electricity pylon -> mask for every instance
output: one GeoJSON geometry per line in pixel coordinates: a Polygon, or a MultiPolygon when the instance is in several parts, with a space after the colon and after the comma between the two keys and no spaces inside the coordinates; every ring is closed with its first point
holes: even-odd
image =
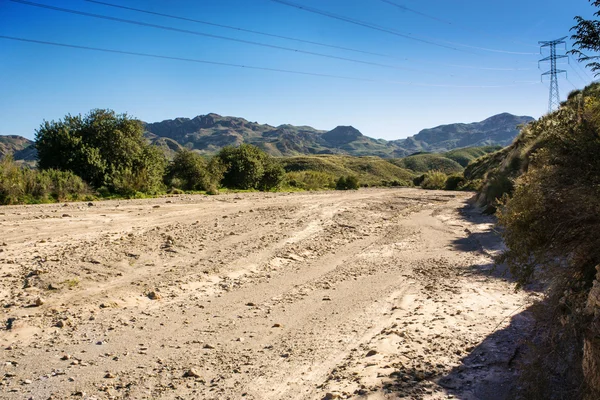
{"type": "Polygon", "coordinates": [[[550,85],[549,102],[548,112],[550,113],[558,109],[560,105],[560,100],[558,82],[558,74],[562,73],[566,74],[566,70],[557,70],[557,59],[566,58],[568,55],[557,55],[556,46],[559,44],[565,44],[566,48],[565,36],[559,39],[548,41],[539,41],[540,47],[540,53],[542,54],[543,48],[548,47],[550,48],[550,56],[544,58],[538,61],[538,66],[540,62],[550,61],[550,70],[542,74],[542,82],[543,80],[543,76],[550,75],[551,79],[550,85]]]}

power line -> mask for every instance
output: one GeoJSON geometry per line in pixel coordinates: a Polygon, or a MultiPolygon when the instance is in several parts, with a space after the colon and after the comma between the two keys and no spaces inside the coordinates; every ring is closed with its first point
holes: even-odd
{"type": "Polygon", "coordinates": [[[349,80],[385,84],[396,84],[409,86],[430,87],[472,88],[500,88],[520,86],[524,83],[530,84],[533,82],[515,82],[509,85],[467,85],[435,84],[404,81],[382,80],[377,80],[369,78],[351,77],[331,74],[282,69],[267,67],[247,65],[191,58],[170,56],[148,53],[119,50],[54,42],[1,35],[1,39],[59,47],[93,51],[143,57],[204,64],[239,68],[301,75],[349,80]]]}
{"type": "MultiPolygon", "coordinates": [[[[569,54],[569,59],[585,74],[589,81],[593,81],[593,78],[588,74],[586,70],[582,67],[581,66],[577,60],[574,60],[569,54]]],[[[586,82],[587,84],[587,81],[586,82]]]]}
{"type": "Polygon", "coordinates": [[[456,48],[424,39],[422,39],[387,28],[378,25],[363,21],[343,16],[325,11],[284,0],[271,0],[272,1],[284,5],[296,8],[305,11],[335,19],[371,29],[391,34],[411,40],[457,51],[465,51],[456,48]]]}
{"type": "MultiPolygon", "coordinates": [[[[332,45],[279,35],[226,25],[214,23],[196,19],[151,11],[134,8],[96,0],[84,0],[84,1],[116,8],[169,18],[219,27],[239,31],[252,33],[265,36],[278,38],[310,44],[366,54],[384,57],[395,58],[391,55],[371,52],[344,47],[340,46],[332,45]]],[[[496,68],[472,66],[465,66],[445,64],[441,64],[441,65],[467,69],[495,70],[498,71],[514,71],[525,70],[527,69],[513,68],[496,68]]],[[[403,60],[415,62],[416,61],[406,58],[403,60]]],[[[419,12],[411,9],[406,9],[419,14],[419,12]]],[[[435,63],[435,65],[440,65],[440,63],[435,63]]],[[[389,2],[386,0],[382,0],[380,1],[389,2]]],[[[435,16],[431,18],[437,19],[435,16]]]]}
{"type": "Polygon", "coordinates": [[[169,56],[147,53],[136,52],[77,45],[31,39],[0,35],[1,39],[55,46],[69,48],[127,55],[170,60],[190,62],[197,63],[240,68],[294,74],[334,78],[350,80],[375,82],[374,80],[366,78],[359,78],[328,74],[281,69],[268,67],[255,66],[231,63],[189,58],[169,56]]]}
{"type": "MultiPolygon", "coordinates": [[[[497,35],[493,35],[488,32],[476,29],[469,27],[461,26],[455,23],[438,17],[415,10],[408,7],[402,4],[397,3],[389,0],[380,0],[380,1],[401,9],[401,10],[411,12],[429,19],[435,20],[442,23],[456,27],[458,27],[468,31],[475,32],[479,34],[483,33],[489,36],[493,36],[497,37],[497,35]]],[[[523,45],[531,47],[538,47],[533,45],[516,41],[511,41],[514,43],[523,45]]]]}
{"type": "Polygon", "coordinates": [[[83,0],[90,3],[94,3],[106,6],[153,15],[179,20],[191,22],[228,29],[244,32],[287,40],[330,48],[383,57],[390,57],[389,55],[334,45],[317,42],[296,38],[248,29],[227,25],[210,22],[191,18],[162,13],[130,7],[94,0],[83,0]]]}
{"type": "MultiPolygon", "coordinates": [[[[579,78],[583,83],[584,85],[588,83],[578,72],[571,64],[570,61],[568,65],[572,68],[571,69],[579,78]]],[[[569,60],[571,59],[569,56],[569,60]]]]}
{"type": "Polygon", "coordinates": [[[418,15],[450,25],[452,25],[452,22],[433,16],[416,10],[412,9],[401,4],[399,4],[389,0],[379,0],[381,1],[405,11],[411,12],[418,15]]]}
{"type": "Polygon", "coordinates": [[[117,22],[141,26],[194,35],[201,36],[259,46],[269,48],[288,51],[344,61],[374,66],[399,70],[412,71],[417,71],[417,70],[409,68],[367,61],[315,52],[258,42],[205,33],[203,32],[189,30],[131,20],[92,13],[63,8],[42,4],[24,0],[8,0],[12,2],[57,11],[117,22]]]}
{"type": "Polygon", "coordinates": [[[440,41],[439,39],[418,37],[403,33],[393,29],[388,28],[378,25],[348,17],[343,16],[322,10],[306,6],[286,0],[270,0],[270,1],[316,14],[322,15],[331,18],[383,32],[388,33],[408,39],[461,52],[465,52],[472,53],[468,51],[456,48],[456,46],[491,52],[520,55],[537,55],[537,53],[517,52],[475,46],[454,42],[443,40],[439,43],[433,40],[440,41]],[[449,45],[441,44],[443,43],[447,43],[449,45]]]}

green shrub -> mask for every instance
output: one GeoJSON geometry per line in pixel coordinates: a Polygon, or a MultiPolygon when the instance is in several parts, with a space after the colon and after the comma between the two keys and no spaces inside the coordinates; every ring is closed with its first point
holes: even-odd
{"type": "Polygon", "coordinates": [[[200,155],[187,149],[182,149],[176,153],[176,155],[167,168],[165,178],[165,183],[169,186],[185,190],[205,190],[207,186],[207,176],[208,174],[206,162],[200,155]]]}
{"type": "Polygon", "coordinates": [[[421,185],[425,179],[426,178],[426,174],[423,174],[414,178],[413,179],[413,184],[416,186],[421,186],[421,185]]]}
{"type": "Polygon", "coordinates": [[[306,190],[318,190],[331,189],[335,188],[335,177],[331,174],[323,172],[313,171],[300,171],[298,172],[288,172],[285,179],[288,186],[295,188],[306,190]]]}
{"type": "Polygon", "coordinates": [[[283,181],[285,177],[285,171],[279,162],[268,158],[264,163],[264,173],[259,183],[258,188],[262,191],[268,191],[279,188],[283,181]]]}
{"type": "Polygon", "coordinates": [[[284,177],[284,171],[277,161],[256,146],[244,144],[238,147],[226,146],[216,156],[224,167],[224,172],[222,181],[224,186],[238,189],[253,189],[270,190],[278,187],[284,177]]]}
{"type": "Polygon", "coordinates": [[[162,181],[165,166],[164,155],[146,143],[141,122],[131,118],[125,114],[118,115],[112,110],[94,109],[84,117],[67,115],[64,120],[44,122],[36,132],[35,144],[38,154],[38,165],[41,170],[56,169],[64,171],[71,171],[96,188],[104,186],[113,192],[128,192],[138,190],[148,193],[156,193],[163,190],[162,181]]]}
{"type": "Polygon", "coordinates": [[[360,186],[359,182],[357,177],[351,175],[346,177],[343,176],[339,178],[336,182],[336,187],[335,185],[336,190],[358,190],[360,186]]]}
{"type": "Polygon", "coordinates": [[[462,190],[463,186],[466,182],[465,177],[461,174],[454,174],[447,177],[445,185],[445,190],[462,190]]]}
{"type": "Polygon", "coordinates": [[[421,184],[422,189],[438,190],[445,189],[446,185],[447,175],[440,171],[431,171],[426,173],[422,183],[421,184]]]}
{"type": "Polygon", "coordinates": [[[59,201],[82,200],[92,197],[91,191],[82,179],[70,172],[51,170],[38,171],[19,166],[13,160],[10,155],[0,161],[0,204],[13,204],[38,203],[59,201]]]}
{"type": "Polygon", "coordinates": [[[355,176],[351,175],[346,178],[346,189],[349,190],[356,190],[360,187],[358,178],[355,176]]]}

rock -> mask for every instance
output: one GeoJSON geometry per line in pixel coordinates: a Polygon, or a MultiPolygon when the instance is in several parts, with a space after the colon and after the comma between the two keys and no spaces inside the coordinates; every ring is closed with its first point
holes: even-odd
{"type": "Polygon", "coordinates": [[[72,216],[68,214],[67,214],[62,214],[63,219],[64,218],[68,218],[72,216]]]}
{"type": "Polygon", "coordinates": [[[62,356],[61,359],[62,360],[69,360],[71,359],[71,355],[67,354],[66,354],[62,356]]]}
{"type": "Polygon", "coordinates": [[[89,207],[91,207],[95,205],[91,202],[90,202],[86,205],[89,207]]]}
{"type": "Polygon", "coordinates": [[[328,392],[323,398],[322,400],[330,400],[339,398],[340,396],[337,394],[332,393],[328,392]]]}
{"type": "Polygon", "coordinates": [[[246,302],[246,306],[251,307],[255,307],[256,305],[256,304],[252,302],[248,302],[247,304],[246,302]]]}
{"type": "Polygon", "coordinates": [[[147,297],[152,300],[157,300],[161,299],[161,297],[157,292],[153,291],[152,291],[147,294],[147,297]]]}
{"type": "Polygon", "coordinates": [[[32,384],[32,381],[28,379],[25,379],[23,382],[23,384],[32,384]]]}
{"type": "Polygon", "coordinates": [[[115,378],[115,375],[110,372],[107,372],[104,377],[105,378],[110,379],[115,378]]]}
{"type": "Polygon", "coordinates": [[[367,352],[366,357],[370,357],[375,355],[379,353],[375,350],[369,350],[371,351],[367,352]]]}
{"type": "Polygon", "coordinates": [[[45,301],[42,297],[38,297],[35,301],[35,305],[38,306],[38,307],[43,305],[44,303],[45,305],[45,301]]]}
{"type": "Polygon", "coordinates": [[[160,205],[154,205],[153,208],[155,209],[160,208],[160,205]]]}
{"type": "Polygon", "coordinates": [[[200,378],[201,376],[197,370],[193,368],[191,368],[185,372],[183,376],[184,377],[196,378],[200,378]]]}
{"type": "Polygon", "coordinates": [[[277,323],[276,323],[271,327],[274,328],[280,328],[281,326],[281,324],[277,323]]]}
{"type": "Polygon", "coordinates": [[[213,346],[209,344],[204,344],[203,348],[206,349],[214,349],[214,346],[213,346]]]}

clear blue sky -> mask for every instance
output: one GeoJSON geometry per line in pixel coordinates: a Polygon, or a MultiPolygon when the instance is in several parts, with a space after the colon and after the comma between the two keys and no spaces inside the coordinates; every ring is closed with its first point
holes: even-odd
{"type": "MultiPolygon", "coordinates": [[[[179,117],[191,117],[212,112],[275,125],[286,123],[331,129],[338,125],[353,125],[366,135],[390,140],[410,136],[422,129],[448,123],[478,121],[501,112],[538,117],[547,111],[548,83],[540,83],[538,41],[568,36],[575,14],[590,18],[594,10],[587,0],[420,0],[390,0],[411,10],[398,8],[381,0],[288,0],[296,3],[396,30],[411,39],[351,24],[266,0],[103,0],[116,4],[376,53],[384,56],[346,51],[118,9],[80,0],[32,0],[38,3],[318,53],[388,66],[365,64],[87,17],[0,0],[0,35],[75,45],[347,77],[356,79],[291,74],[58,47],[0,39],[0,134],[16,134],[31,138],[43,120],[61,119],[65,114],[87,113],[91,108],[110,108],[150,122],[179,117]]],[[[562,99],[575,86],[580,88],[591,81],[591,74],[565,64],[569,81],[561,77],[560,86],[562,99]]]]}

